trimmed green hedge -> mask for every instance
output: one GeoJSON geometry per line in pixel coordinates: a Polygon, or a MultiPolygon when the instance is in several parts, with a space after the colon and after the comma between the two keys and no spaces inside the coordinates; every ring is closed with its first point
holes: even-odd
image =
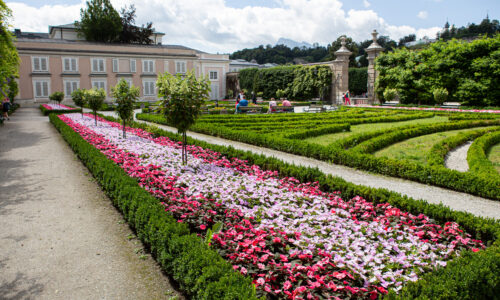
{"type": "MultiPolygon", "coordinates": [[[[500,294],[500,221],[478,217],[468,213],[452,210],[442,205],[430,204],[422,200],[416,200],[391,191],[352,184],[340,178],[325,174],[316,169],[292,165],[274,158],[234,149],[234,148],[215,145],[192,139],[188,137],[188,143],[219,152],[227,157],[237,157],[259,166],[266,170],[277,170],[282,177],[294,177],[303,182],[318,182],[324,192],[340,191],[342,197],[347,199],[358,195],[375,203],[383,203],[387,202],[396,207],[414,214],[424,213],[441,224],[451,221],[457,222],[477,239],[481,239],[490,247],[477,253],[465,252],[461,257],[454,260],[445,267],[424,275],[416,283],[407,283],[398,296],[391,292],[386,298],[391,299],[493,299],[500,294]]],[[[143,123],[134,123],[132,126],[149,130],[159,136],[166,136],[174,140],[180,141],[180,136],[143,123]]],[[[106,117],[111,120],[116,119],[106,117]]]]}
{"type": "Polygon", "coordinates": [[[363,67],[361,68],[349,68],[349,79],[348,88],[352,96],[359,95],[360,95],[367,92],[367,84],[368,74],[367,67],[363,67]]]}
{"type": "Polygon", "coordinates": [[[47,109],[41,105],[39,107],[43,115],[46,116],[50,114],[57,114],[76,113],[81,113],[81,109],[79,108],[77,108],[69,110],[68,109],[64,110],[51,110],[47,109]]]}
{"type": "Polygon", "coordinates": [[[251,279],[233,271],[231,264],[226,261],[215,251],[211,249],[195,234],[191,234],[187,226],[183,223],[179,223],[170,215],[166,213],[159,201],[138,185],[137,181],[126,174],[119,166],[115,164],[82,138],[54,114],[49,114],[50,120],[82,161],[98,181],[115,206],[123,213],[124,217],[135,231],[143,243],[147,246],[164,271],[172,276],[179,284],[181,289],[187,293],[192,299],[256,299],[255,292],[251,279]]]}
{"type": "Polygon", "coordinates": [[[495,168],[493,164],[487,157],[488,150],[493,146],[500,143],[500,131],[496,131],[487,134],[475,140],[469,149],[467,156],[467,160],[469,164],[470,172],[471,172],[483,177],[490,178],[488,177],[499,178],[500,175],[495,168]]]}
{"type": "Polygon", "coordinates": [[[494,127],[492,128],[482,129],[469,132],[461,132],[454,136],[449,137],[434,145],[431,149],[427,157],[427,164],[431,166],[444,166],[446,156],[450,151],[463,144],[487,133],[493,131],[500,130],[500,127],[494,127]]]}

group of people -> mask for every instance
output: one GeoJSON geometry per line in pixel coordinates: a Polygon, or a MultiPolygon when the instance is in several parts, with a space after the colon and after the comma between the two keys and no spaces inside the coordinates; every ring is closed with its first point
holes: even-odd
{"type": "MultiPolygon", "coordinates": [[[[235,109],[236,107],[235,113],[239,113],[240,111],[240,107],[247,107],[249,103],[247,99],[246,100],[245,95],[243,91],[239,91],[238,95],[237,95],[235,100],[236,104],[235,109]]],[[[268,113],[270,113],[275,112],[278,105],[274,97],[269,102],[269,106],[268,113]]],[[[286,99],[282,101],[281,105],[285,107],[290,107],[292,106],[290,102],[290,101],[286,100],[286,99]]],[[[252,91],[252,103],[254,104],[258,103],[256,101],[255,95],[252,91]]]]}
{"type": "Polygon", "coordinates": [[[11,104],[9,98],[5,97],[2,103],[2,110],[3,114],[2,114],[4,119],[9,120],[10,120],[8,113],[11,107],[11,104]]]}

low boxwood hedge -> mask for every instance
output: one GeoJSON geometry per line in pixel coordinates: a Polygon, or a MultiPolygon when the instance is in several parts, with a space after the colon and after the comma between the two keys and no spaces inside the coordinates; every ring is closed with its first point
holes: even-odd
{"type": "Polygon", "coordinates": [[[82,112],[80,108],[69,109],[63,110],[54,110],[56,109],[50,110],[46,108],[42,105],[39,106],[39,107],[43,115],[47,116],[47,115],[52,114],[56,114],[75,113],[80,113],[82,112]]]}
{"type": "MultiPolygon", "coordinates": [[[[416,282],[407,283],[398,296],[392,291],[386,298],[393,299],[496,299],[500,294],[500,221],[487,218],[478,217],[466,212],[454,211],[443,205],[430,204],[422,200],[417,200],[385,189],[373,188],[350,183],[339,177],[327,175],[316,169],[293,165],[274,158],[235,149],[231,147],[219,146],[196,140],[188,137],[188,143],[214,150],[228,157],[237,157],[259,166],[266,170],[277,170],[282,177],[294,177],[303,182],[318,182],[322,190],[327,192],[340,191],[343,198],[350,198],[358,195],[375,203],[389,203],[394,206],[417,215],[422,213],[427,215],[441,224],[452,221],[458,223],[471,234],[474,238],[483,240],[489,247],[485,250],[474,253],[467,251],[460,257],[448,263],[446,267],[437,269],[433,272],[425,274],[416,282]]],[[[174,140],[180,141],[180,136],[174,133],[165,131],[154,126],[143,123],[133,123],[133,127],[145,129],[159,136],[165,136],[174,140]]],[[[105,117],[110,120],[117,120],[110,117],[105,117]]]]}
{"type": "Polygon", "coordinates": [[[469,149],[467,156],[467,160],[470,168],[470,172],[477,174],[478,176],[482,176],[487,178],[491,177],[496,178],[500,177],[500,175],[495,168],[493,164],[487,157],[488,150],[493,146],[500,143],[500,131],[496,131],[494,132],[488,133],[481,137],[475,140],[469,149]]]}
{"type": "Polygon", "coordinates": [[[149,249],[164,271],[169,274],[178,282],[180,287],[191,299],[256,299],[255,290],[251,280],[234,271],[230,263],[224,260],[218,253],[211,249],[196,235],[190,233],[188,227],[183,223],[179,223],[170,215],[165,212],[159,201],[138,185],[137,181],[126,174],[121,168],[106,157],[58,118],[57,114],[49,114],[50,120],[59,131],[63,137],[98,181],[113,203],[123,214],[129,225],[136,231],[139,238],[149,249]]]}

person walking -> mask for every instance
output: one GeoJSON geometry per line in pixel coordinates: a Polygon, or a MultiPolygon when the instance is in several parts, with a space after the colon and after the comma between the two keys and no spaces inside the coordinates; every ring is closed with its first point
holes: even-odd
{"type": "Polygon", "coordinates": [[[10,109],[11,105],[9,98],[5,97],[3,103],[2,102],[2,107],[3,115],[4,119],[10,120],[8,113],[10,109]]]}
{"type": "Polygon", "coordinates": [[[349,91],[348,89],[344,95],[345,101],[345,105],[351,105],[350,98],[349,98],[350,96],[349,91]]]}

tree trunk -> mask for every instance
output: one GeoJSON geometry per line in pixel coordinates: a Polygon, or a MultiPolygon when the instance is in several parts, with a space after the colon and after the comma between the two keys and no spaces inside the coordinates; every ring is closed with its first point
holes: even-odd
{"type": "Polygon", "coordinates": [[[83,106],[81,106],[81,114],[83,118],[83,106]]]}
{"type": "Polygon", "coordinates": [[[125,124],[125,120],[123,120],[123,138],[126,138],[126,133],[125,124]]]}
{"type": "Polygon", "coordinates": [[[186,165],[187,163],[187,149],[186,145],[187,141],[187,137],[186,132],[183,132],[183,140],[182,153],[182,157],[183,165],[186,165]]]}
{"type": "Polygon", "coordinates": [[[97,126],[97,113],[98,112],[94,111],[95,121],[95,126],[97,126]]]}

